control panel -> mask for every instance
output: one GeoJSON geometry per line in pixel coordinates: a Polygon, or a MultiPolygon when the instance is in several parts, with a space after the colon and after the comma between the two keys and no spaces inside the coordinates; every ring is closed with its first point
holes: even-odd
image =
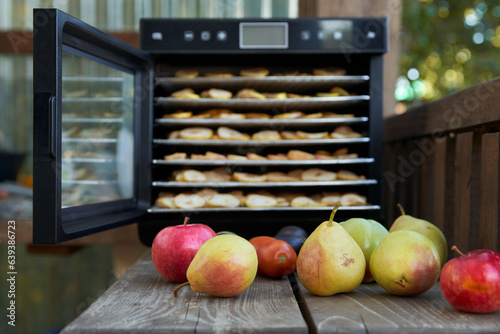
{"type": "Polygon", "coordinates": [[[287,50],[293,52],[324,52],[343,53],[347,52],[366,53],[375,53],[387,51],[387,20],[383,18],[371,18],[291,19],[259,20],[239,19],[160,19],[141,19],[141,49],[155,53],[172,53],[189,51],[202,53],[219,52],[235,52],[245,50],[251,52],[274,52],[287,50]]]}

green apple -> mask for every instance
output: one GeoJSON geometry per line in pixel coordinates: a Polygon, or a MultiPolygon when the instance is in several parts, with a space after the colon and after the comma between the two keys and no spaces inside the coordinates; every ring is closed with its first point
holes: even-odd
{"type": "Polygon", "coordinates": [[[372,282],[374,279],[371,273],[369,263],[371,255],[380,242],[389,232],[384,226],[375,220],[359,218],[352,218],[344,222],[339,223],[353,238],[361,248],[365,257],[366,263],[365,275],[362,282],[365,283],[372,282]]]}
{"type": "Polygon", "coordinates": [[[435,245],[438,251],[440,258],[440,262],[441,268],[446,263],[448,255],[448,249],[446,239],[443,233],[438,227],[431,223],[425,220],[416,218],[405,214],[403,207],[399,204],[397,205],[401,212],[401,216],[396,219],[388,231],[391,233],[398,230],[411,230],[422,234],[431,240],[435,245]]]}

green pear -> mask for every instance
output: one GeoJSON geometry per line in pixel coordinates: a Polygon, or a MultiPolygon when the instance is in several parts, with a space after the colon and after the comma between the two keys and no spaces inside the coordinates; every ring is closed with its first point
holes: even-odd
{"type": "Polygon", "coordinates": [[[202,244],[189,266],[187,270],[187,277],[188,281],[178,286],[174,291],[174,294],[177,298],[177,290],[183,286],[189,285],[193,291],[220,297],[229,297],[238,295],[247,289],[253,282],[257,274],[258,260],[256,251],[253,245],[245,239],[239,236],[230,234],[216,236],[208,240],[202,244]]]}
{"type": "Polygon", "coordinates": [[[365,258],[366,264],[365,274],[362,283],[368,283],[374,281],[370,268],[369,263],[371,255],[380,242],[389,232],[383,225],[376,221],[371,219],[356,218],[352,218],[339,224],[346,229],[360,247],[363,252],[365,258]]]}
{"type": "Polygon", "coordinates": [[[340,293],[352,291],[360,285],[364,277],[366,264],[362,250],[356,242],[343,227],[339,224],[333,221],[334,216],[340,204],[336,204],[334,208],[329,220],[322,223],[315,230],[305,241],[298,255],[296,265],[298,278],[305,288],[315,295],[324,296],[328,296],[340,293]]]}
{"type": "Polygon", "coordinates": [[[391,232],[385,237],[381,241],[372,254],[370,260],[370,264],[371,272],[376,282],[383,288],[390,293],[397,295],[411,296],[420,294],[428,290],[437,282],[440,272],[440,259],[438,251],[433,242],[425,236],[417,232],[409,230],[398,230],[400,231],[391,232]]]}
{"type": "Polygon", "coordinates": [[[399,230],[411,230],[422,234],[429,238],[435,244],[439,254],[440,258],[440,262],[441,268],[446,263],[448,255],[448,249],[446,239],[442,231],[438,227],[431,223],[425,220],[416,218],[405,214],[403,207],[399,203],[398,206],[402,214],[401,216],[396,219],[392,225],[389,230],[390,233],[399,230]]]}

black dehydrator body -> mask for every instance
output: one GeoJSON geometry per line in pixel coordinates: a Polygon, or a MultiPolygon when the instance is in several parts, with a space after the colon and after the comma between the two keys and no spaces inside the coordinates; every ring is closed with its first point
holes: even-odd
{"type": "Polygon", "coordinates": [[[35,215],[35,241],[40,242],[58,242],[137,220],[141,240],[148,245],[159,230],[168,225],[181,224],[187,215],[193,223],[206,223],[216,231],[229,230],[244,236],[272,235],[285,225],[300,225],[310,232],[330,215],[335,199],[344,203],[337,213],[336,221],[359,217],[381,220],[382,110],[383,53],[387,51],[387,20],[382,18],[352,19],[141,19],[141,50],[131,48],[59,11],[35,10],[35,17],[59,17],[53,28],[41,27],[42,36],[53,36],[51,46],[56,53],[40,56],[46,43],[35,35],[35,142],[35,215]],[[50,68],[41,68],[41,59],[55,63],[50,68]],[[40,196],[42,189],[49,189],[55,196],[40,196]]]}

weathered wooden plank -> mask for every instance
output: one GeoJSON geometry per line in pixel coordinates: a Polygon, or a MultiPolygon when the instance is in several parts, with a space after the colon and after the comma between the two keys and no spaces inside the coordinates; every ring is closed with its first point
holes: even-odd
{"type": "Polygon", "coordinates": [[[432,191],[434,199],[433,208],[432,223],[439,227],[445,234],[445,206],[449,204],[449,199],[447,199],[445,194],[446,188],[445,186],[446,182],[446,172],[447,174],[446,163],[447,139],[448,138],[444,137],[435,141],[435,151],[433,155],[433,174],[432,178],[433,182],[433,186],[430,191],[432,191]]]}
{"type": "Polygon", "coordinates": [[[487,333],[500,333],[500,312],[489,314],[471,314],[461,313],[452,308],[443,297],[438,284],[422,295],[411,297],[392,296],[375,283],[363,284],[351,293],[334,295],[329,297],[322,297],[316,296],[307,291],[300,283],[296,282],[301,300],[301,304],[305,308],[304,313],[313,320],[314,326],[310,331],[320,333],[364,333],[376,334],[407,333],[452,333],[456,334],[487,333]]]}
{"type": "Polygon", "coordinates": [[[240,295],[232,298],[219,298],[196,293],[187,287],[180,290],[178,298],[174,297],[173,290],[178,284],[168,282],[156,272],[149,251],[93,304],[74,321],[63,330],[63,334],[86,333],[164,333],[168,332],[183,333],[241,332],[264,333],[308,333],[308,327],[302,316],[288,279],[272,279],[258,276],[250,288],[240,295]]]}
{"type": "Polygon", "coordinates": [[[482,135],[481,156],[481,172],[480,221],[479,227],[480,241],[480,248],[485,248],[500,251],[500,246],[498,238],[500,231],[500,198],[499,194],[500,190],[499,176],[500,170],[500,132],[490,133],[482,135]]]}
{"type": "Polygon", "coordinates": [[[454,221],[453,232],[453,240],[455,245],[460,249],[469,250],[471,211],[471,186],[472,168],[471,163],[473,147],[473,132],[465,132],[457,135],[455,150],[455,183],[454,206],[454,210],[456,214],[454,221]]]}

